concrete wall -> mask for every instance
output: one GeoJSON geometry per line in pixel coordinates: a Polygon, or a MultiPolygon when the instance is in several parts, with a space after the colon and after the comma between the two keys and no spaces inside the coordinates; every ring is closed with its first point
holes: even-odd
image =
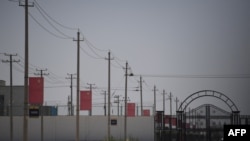
{"type": "MultiPolygon", "coordinates": [[[[44,141],[71,141],[75,140],[76,122],[76,117],[72,116],[48,116],[44,118],[44,141]]],[[[80,140],[85,141],[103,141],[107,136],[107,117],[103,116],[80,116],[80,140]]],[[[132,137],[141,141],[152,141],[154,136],[153,135],[153,117],[128,117],[127,124],[127,133],[128,137],[132,137]]],[[[40,128],[41,118],[29,118],[29,126],[28,124],[29,130],[29,141],[40,141],[40,132],[41,134],[40,128]]],[[[117,119],[117,125],[111,125],[111,135],[118,140],[123,139],[124,135],[124,117],[111,116],[112,119],[117,119]]],[[[0,118],[0,141],[8,141],[10,134],[9,135],[10,126],[9,117],[4,116],[0,118]]],[[[15,141],[22,140],[23,128],[23,116],[18,116],[14,118],[14,130],[13,132],[15,141]]]]}

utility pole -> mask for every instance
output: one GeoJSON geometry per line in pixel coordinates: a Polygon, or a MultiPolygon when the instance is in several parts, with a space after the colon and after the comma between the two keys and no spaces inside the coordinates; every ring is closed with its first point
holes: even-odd
{"type": "Polygon", "coordinates": [[[78,29],[77,35],[77,39],[76,40],[72,39],[74,40],[72,41],[77,41],[77,89],[76,94],[77,98],[76,107],[76,141],[79,141],[79,101],[80,85],[80,41],[82,41],[83,41],[83,39],[81,40],[80,37],[80,33],[78,29]]]}
{"type": "Polygon", "coordinates": [[[154,111],[153,109],[154,114],[153,112],[154,118],[154,141],[156,141],[156,134],[155,127],[156,129],[155,123],[156,109],[156,87],[154,84],[154,90],[153,88],[154,94],[154,111]]]}
{"type": "Polygon", "coordinates": [[[138,110],[139,108],[138,104],[136,102],[136,110],[137,114],[135,115],[139,116],[138,110]]]}
{"type": "Polygon", "coordinates": [[[175,103],[176,101],[176,111],[178,111],[178,104],[179,100],[176,96],[175,103]]]}
{"type": "Polygon", "coordinates": [[[128,70],[128,62],[126,62],[125,73],[125,101],[124,99],[125,105],[124,103],[125,109],[124,114],[125,112],[124,117],[124,141],[127,141],[127,82],[128,72],[127,74],[128,70]]]}
{"type": "Polygon", "coordinates": [[[172,141],[172,94],[171,91],[169,96],[170,104],[170,118],[169,122],[170,132],[170,141],[172,141]]]}
{"type": "Polygon", "coordinates": [[[117,116],[119,116],[119,107],[120,99],[120,95],[117,95],[113,97],[118,99],[113,102],[116,103],[117,103],[117,116]]]}
{"type": "Polygon", "coordinates": [[[111,60],[110,54],[110,50],[108,53],[108,58],[105,59],[108,60],[108,141],[110,141],[110,133],[111,135],[110,130],[110,125],[111,127],[110,123],[111,125],[110,121],[111,123],[110,114],[110,100],[111,96],[110,98],[111,94],[111,82],[110,84],[111,80],[111,71],[110,67],[111,67],[110,63],[112,63],[110,61],[114,59],[112,58],[111,60]]]}
{"type": "Polygon", "coordinates": [[[153,115],[157,114],[156,113],[156,92],[157,90],[155,84],[154,86],[154,90],[153,88],[154,94],[154,112],[153,110],[154,114],[153,115]]]}
{"type": "MultiPolygon", "coordinates": [[[[44,129],[43,124],[44,126],[43,121],[43,111],[44,113],[43,109],[43,105],[44,104],[40,105],[41,113],[41,141],[45,140],[44,139],[44,129]]],[[[41,78],[43,78],[43,75],[49,75],[49,73],[43,73],[43,72],[48,70],[46,69],[39,69],[41,70],[37,69],[35,70],[41,72],[39,73],[33,73],[36,75],[40,75],[41,78]]]]}
{"type": "Polygon", "coordinates": [[[125,109],[124,114],[124,141],[128,140],[127,139],[127,104],[128,100],[127,93],[127,77],[129,76],[133,76],[133,74],[132,73],[128,74],[128,68],[129,70],[128,66],[128,62],[126,62],[125,73],[125,96],[124,100],[125,104],[124,103],[125,108],[123,109],[125,109]]]}
{"type": "Polygon", "coordinates": [[[66,74],[70,76],[71,77],[66,77],[66,79],[70,79],[71,81],[70,87],[71,91],[70,102],[70,115],[73,116],[73,79],[75,79],[77,78],[72,76],[76,74],[66,74]]]}
{"type": "Polygon", "coordinates": [[[13,86],[12,81],[13,83],[12,76],[12,65],[13,61],[15,63],[20,62],[20,60],[13,60],[12,58],[13,56],[17,56],[17,54],[6,54],[6,53],[3,55],[8,56],[11,58],[8,60],[2,60],[3,63],[10,63],[10,114],[9,112],[10,120],[10,141],[13,141],[13,86]]]}
{"type": "Polygon", "coordinates": [[[28,74],[29,58],[29,44],[28,25],[28,8],[32,6],[33,6],[33,4],[31,5],[30,6],[28,0],[25,0],[25,4],[21,4],[21,1],[19,1],[19,6],[24,6],[25,8],[25,56],[25,63],[24,72],[25,70],[24,77],[24,108],[23,125],[23,141],[28,141],[28,76],[29,78],[28,74]]]}
{"type": "Polygon", "coordinates": [[[143,116],[143,104],[142,91],[142,76],[140,76],[140,95],[141,109],[141,116],[143,116]]]}
{"type": "Polygon", "coordinates": [[[163,90],[163,113],[165,116],[165,90],[163,90]]]}
{"type": "Polygon", "coordinates": [[[67,104],[68,108],[68,116],[71,116],[71,103],[70,105],[71,101],[70,96],[68,96],[68,100],[67,104]]]}
{"type": "Polygon", "coordinates": [[[101,93],[104,95],[104,114],[106,117],[106,91],[103,92],[105,93],[101,93]]]}
{"type": "MultiPolygon", "coordinates": [[[[92,84],[88,83],[86,84],[90,86],[89,88],[91,93],[91,97],[92,95],[92,91],[93,87],[92,86],[96,84],[92,84]]],[[[90,109],[89,112],[89,116],[93,115],[92,114],[92,109],[90,109]]]]}

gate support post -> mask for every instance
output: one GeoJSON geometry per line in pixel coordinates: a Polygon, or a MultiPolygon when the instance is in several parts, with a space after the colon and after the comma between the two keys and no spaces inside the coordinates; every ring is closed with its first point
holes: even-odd
{"type": "Polygon", "coordinates": [[[231,124],[235,125],[239,125],[240,124],[239,120],[240,122],[240,111],[232,111],[232,117],[231,124]]]}
{"type": "Polygon", "coordinates": [[[177,119],[177,141],[183,141],[183,123],[184,111],[176,111],[177,119]]]}

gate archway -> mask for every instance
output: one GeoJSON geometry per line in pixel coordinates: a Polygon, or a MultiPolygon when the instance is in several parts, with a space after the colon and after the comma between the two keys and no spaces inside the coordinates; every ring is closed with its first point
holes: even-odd
{"type": "MultiPolygon", "coordinates": [[[[190,103],[191,103],[195,100],[204,97],[214,97],[222,101],[230,108],[232,113],[231,116],[231,124],[239,124],[239,113],[240,113],[237,107],[233,101],[227,96],[224,94],[223,93],[212,90],[203,90],[194,93],[188,96],[180,105],[177,111],[176,110],[177,122],[177,128],[178,132],[177,139],[179,141],[186,141],[186,129],[185,122],[186,118],[184,112],[190,103]]],[[[211,132],[209,124],[208,127],[206,128],[206,132],[207,138],[206,136],[206,141],[211,141],[211,132]]],[[[209,122],[210,118],[211,117],[206,117],[209,122]]]]}
{"type": "Polygon", "coordinates": [[[238,108],[237,107],[231,99],[224,94],[223,93],[211,90],[201,90],[203,91],[199,91],[192,94],[185,99],[181,104],[178,109],[178,111],[185,111],[185,110],[190,103],[199,98],[204,97],[214,97],[219,99],[224,102],[224,103],[228,105],[228,106],[231,110],[232,112],[234,111],[238,111],[238,108]]]}

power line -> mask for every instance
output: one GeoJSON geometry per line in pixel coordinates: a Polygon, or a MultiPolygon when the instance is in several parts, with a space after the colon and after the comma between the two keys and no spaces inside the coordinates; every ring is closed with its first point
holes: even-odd
{"type": "MultiPolygon", "coordinates": [[[[24,72],[24,70],[22,70],[16,66],[13,66],[13,69],[18,72],[23,74],[24,72]]],[[[17,64],[19,64],[18,62],[17,64]]]]}
{"type": "Polygon", "coordinates": [[[122,59],[121,59],[116,56],[113,52],[111,52],[114,58],[119,60],[119,61],[123,63],[127,61],[122,59]]]}
{"type": "Polygon", "coordinates": [[[115,65],[115,64],[111,62],[111,65],[115,68],[119,69],[123,68],[123,67],[115,65]]]}
{"type": "Polygon", "coordinates": [[[28,13],[31,18],[43,29],[50,34],[57,38],[62,39],[69,39],[64,37],[63,37],[56,34],[52,32],[46,28],[40,23],[39,24],[38,20],[36,20],[30,12],[28,13]]]}
{"type": "Polygon", "coordinates": [[[84,36],[86,43],[88,44],[93,48],[99,51],[104,52],[108,52],[110,50],[100,49],[96,47],[84,36]]]}
{"type": "Polygon", "coordinates": [[[48,15],[39,5],[35,0],[36,5],[35,6],[35,7],[45,20],[59,33],[69,39],[71,39],[73,38],[65,34],[53,25],[50,21],[44,14],[45,13],[48,17],[48,15]]]}
{"type": "Polygon", "coordinates": [[[93,49],[87,41],[86,43],[87,45],[93,53],[97,56],[101,58],[106,58],[104,57],[103,57],[100,55],[95,51],[93,49]]]}
{"type": "MultiPolygon", "coordinates": [[[[239,74],[223,75],[164,75],[148,74],[144,74],[141,76],[145,77],[152,77],[167,78],[250,78],[250,74],[239,74]]],[[[136,75],[138,74],[134,75],[135,76],[139,76],[141,75],[136,75]]]]}
{"type": "Polygon", "coordinates": [[[73,30],[77,30],[77,28],[69,27],[62,24],[57,21],[49,15],[46,11],[47,10],[44,10],[36,0],[34,0],[35,4],[40,8],[47,17],[55,23],[62,27],[66,29],[73,30]]]}
{"type": "Polygon", "coordinates": [[[21,0],[9,0],[7,1],[14,2],[19,2],[21,0]]]}
{"type": "Polygon", "coordinates": [[[85,54],[94,59],[96,59],[105,59],[101,57],[101,58],[100,57],[96,57],[91,55],[85,50],[81,47],[80,48],[85,54]]]}
{"type": "MultiPolygon", "coordinates": [[[[41,68],[30,63],[29,64],[29,68],[33,70],[35,70],[37,68],[41,69],[41,68]]],[[[24,64],[25,60],[22,56],[18,55],[20,59],[20,62],[23,63],[22,67],[24,67],[24,64]]],[[[20,64],[19,64],[20,66],[22,65],[20,64]]]]}
{"type": "MultiPolygon", "coordinates": [[[[50,83],[52,84],[56,83],[60,83],[64,84],[67,82],[63,81],[64,79],[64,77],[59,76],[55,73],[50,70],[48,70],[49,74],[47,78],[49,78],[51,81],[50,81],[47,79],[45,81],[50,83]]],[[[22,56],[18,55],[20,59],[20,62],[16,63],[22,68],[24,68],[24,58],[22,56]]],[[[36,69],[41,69],[41,68],[30,63],[29,64],[29,70],[34,71],[36,71],[36,69]]],[[[21,70],[17,68],[15,68],[15,65],[13,69],[15,69],[15,70],[20,72],[23,73],[23,70],[21,70]]],[[[34,73],[29,73],[32,74],[34,73]]]]}

